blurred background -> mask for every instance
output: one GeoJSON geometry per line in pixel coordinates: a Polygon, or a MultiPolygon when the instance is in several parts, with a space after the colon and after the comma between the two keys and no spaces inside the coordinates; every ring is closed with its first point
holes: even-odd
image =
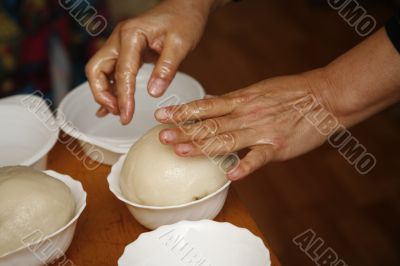
{"type": "MultiPolygon", "coordinates": [[[[316,265],[291,242],[293,238],[310,228],[349,265],[400,265],[400,156],[398,151],[400,146],[400,107],[396,105],[350,129],[352,133],[377,159],[377,166],[368,175],[361,175],[334,149],[327,145],[296,159],[281,163],[272,163],[235,185],[237,191],[275,251],[283,265],[316,265]]],[[[244,0],[217,11],[211,16],[204,36],[197,49],[191,53],[181,66],[181,71],[188,73],[200,81],[209,94],[222,94],[273,76],[292,74],[323,66],[344,52],[363,40],[324,0],[244,0]]],[[[158,2],[148,0],[90,1],[109,23],[108,27],[100,36],[92,37],[59,6],[57,1],[33,0],[2,0],[0,4],[0,97],[21,93],[28,93],[38,89],[56,103],[73,87],[85,80],[83,69],[86,61],[102,45],[116,23],[124,18],[136,16],[158,2]]],[[[400,1],[359,1],[357,1],[375,18],[380,26],[398,10],[400,1]]]]}

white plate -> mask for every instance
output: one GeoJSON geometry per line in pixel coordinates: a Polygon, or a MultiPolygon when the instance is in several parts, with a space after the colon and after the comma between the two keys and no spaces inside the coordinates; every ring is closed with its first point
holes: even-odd
{"type": "Polygon", "coordinates": [[[271,265],[269,252],[261,240],[246,229],[237,227],[229,223],[222,223],[206,220],[196,222],[184,221],[171,225],[163,226],[151,232],[141,234],[137,240],[127,246],[122,256],[118,262],[119,266],[193,266],[267,266],[271,265]]]}

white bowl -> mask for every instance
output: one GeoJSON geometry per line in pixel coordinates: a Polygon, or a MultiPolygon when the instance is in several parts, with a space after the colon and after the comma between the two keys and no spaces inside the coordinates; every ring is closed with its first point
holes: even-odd
{"type": "Polygon", "coordinates": [[[162,226],[154,231],[141,234],[137,240],[127,246],[118,262],[119,266],[186,266],[190,265],[219,266],[270,266],[271,264],[269,252],[260,238],[257,237],[246,229],[237,227],[229,223],[222,223],[206,220],[194,222],[184,221],[172,225],[162,226]]]}
{"type": "Polygon", "coordinates": [[[119,181],[121,174],[122,167],[126,157],[126,155],[122,155],[119,159],[112,167],[110,173],[107,178],[111,192],[120,200],[126,204],[131,213],[140,224],[150,229],[158,228],[159,226],[171,224],[184,220],[189,220],[193,221],[205,219],[214,219],[221,210],[225,202],[231,181],[227,181],[225,185],[215,192],[199,200],[180,205],[162,207],[141,205],[126,199],[121,191],[119,181]]]}
{"type": "Polygon", "coordinates": [[[59,132],[58,126],[46,102],[40,97],[29,95],[19,95],[6,98],[0,100],[0,121],[1,127],[0,150],[0,166],[17,165],[21,165],[30,166],[39,170],[45,170],[47,162],[47,154],[55,144],[57,140],[59,132]]]}
{"type": "MultiPolygon", "coordinates": [[[[60,174],[54,171],[49,170],[43,172],[65,183],[70,189],[74,197],[76,206],[75,209],[75,214],[69,223],[55,232],[47,236],[40,238],[40,237],[35,241],[26,247],[22,247],[0,257],[0,266],[34,266],[45,265],[63,256],[70,245],[73,238],[77,222],[86,205],[86,194],[80,182],[75,180],[69,176],[60,174]]],[[[35,233],[32,237],[36,237],[35,233]]]]}
{"type": "Polygon", "coordinates": [[[128,125],[122,126],[118,116],[109,115],[99,119],[95,114],[99,106],[94,100],[89,86],[87,82],[82,84],[68,94],[61,102],[57,114],[57,119],[61,128],[69,135],[79,140],[88,156],[95,160],[110,165],[114,164],[121,155],[127,153],[131,145],[141,137],[146,132],[151,128],[158,124],[154,117],[154,113],[157,108],[168,105],[185,103],[198,99],[203,98],[205,94],[204,90],[199,83],[188,75],[178,72],[175,78],[165,94],[159,98],[155,98],[148,95],[147,88],[147,83],[154,65],[144,64],[140,70],[137,76],[135,98],[135,111],[133,121],[128,125]],[[104,156],[99,156],[98,152],[91,152],[95,148],[104,156]]]}

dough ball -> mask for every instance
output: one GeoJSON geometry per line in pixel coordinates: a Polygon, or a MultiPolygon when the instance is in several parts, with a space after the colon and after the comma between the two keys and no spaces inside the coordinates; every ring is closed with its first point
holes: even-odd
{"type": "Polygon", "coordinates": [[[34,239],[40,239],[56,231],[65,225],[73,218],[75,209],[75,202],[69,187],[62,182],[42,172],[23,166],[0,167],[0,256],[24,246],[24,243],[28,243],[34,239]]]}
{"type": "Polygon", "coordinates": [[[217,163],[204,156],[192,157],[181,157],[176,155],[172,146],[162,144],[159,140],[159,132],[163,129],[172,126],[158,125],[149,131],[131,147],[123,166],[120,182],[120,186],[123,194],[130,201],[144,205],[155,206],[167,206],[183,204],[200,199],[216,191],[227,182],[226,176],[224,172],[217,163]]]}

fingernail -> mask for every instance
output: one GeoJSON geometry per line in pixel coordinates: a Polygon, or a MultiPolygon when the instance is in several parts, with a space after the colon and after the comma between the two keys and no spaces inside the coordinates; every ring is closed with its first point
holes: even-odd
{"type": "Polygon", "coordinates": [[[239,166],[240,159],[237,154],[233,153],[231,153],[223,159],[220,163],[221,168],[227,173],[231,172],[232,171],[239,166]]]}
{"type": "Polygon", "coordinates": [[[172,141],[176,138],[176,133],[174,131],[170,130],[166,130],[161,133],[161,137],[164,142],[164,143],[168,143],[172,141]]]}
{"type": "Polygon", "coordinates": [[[125,125],[127,120],[127,116],[125,112],[121,112],[120,115],[120,120],[121,124],[125,125]]]}
{"type": "Polygon", "coordinates": [[[241,168],[237,167],[227,174],[229,179],[233,181],[235,181],[241,178],[242,174],[240,169],[241,168]]]}
{"type": "Polygon", "coordinates": [[[152,81],[149,88],[149,93],[153,96],[160,96],[164,90],[165,90],[169,83],[164,80],[157,78],[152,81]]]}
{"type": "Polygon", "coordinates": [[[190,144],[179,144],[177,148],[178,151],[182,154],[187,154],[191,152],[192,150],[193,152],[193,146],[190,144]]]}
{"type": "Polygon", "coordinates": [[[164,108],[160,108],[162,109],[158,109],[155,114],[157,120],[167,120],[169,117],[169,112],[164,108]]]}

